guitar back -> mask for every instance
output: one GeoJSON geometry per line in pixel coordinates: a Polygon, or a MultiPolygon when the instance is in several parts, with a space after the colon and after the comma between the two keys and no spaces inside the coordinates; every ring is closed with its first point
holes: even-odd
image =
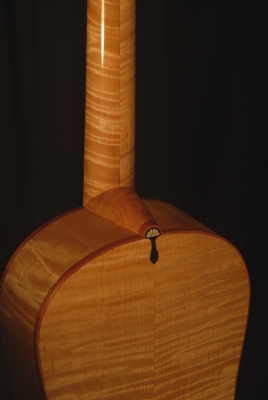
{"type": "Polygon", "coordinates": [[[154,200],[141,201],[134,189],[135,73],[135,0],[88,0],[84,175],[84,207],[57,218],[38,230],[23,243],[11,259],[1,280],[0,313],[1,334],[12,379],[15,399],[36,400],[96,399],[115,400],[161,400],[233,400],[239,363],[246,329],[249,301],[249,280],[243,259],[234,247],[202,225],[174,207],[154,200]]]}
{"type": "Polygon", "coordinates": [[[193,399],[233,399],[247,320],[249,297],[249,284],[247,271],[242,258],[234,247],[182,212],[164,203],[150,200],[144,202],[164,232],[157,238],[158,260],[154,265],[150,260],[151,243],[148,239],[144,239],[84,209],[75,211],[56,220],[40,230],[24,244],[11,263],[7,271],[1,294],[1,304],[2,335],[10,353],[21,354],[21,362],[16,355],[18,371],[13,377],[14,383],[22,377],[31,391],[27,398],[68,399],[193,399]],[[16,298],[10,298],[11,286],[23,274],[32,290],[25,296],[16,287],[16,298]],[[28,310],[27,317],[19,317],[19,308],[28,310]],[[20,260],[27,254],[27,266],[22,266],[20,260]],[[23,335],[25,345],[20,344],[23,335]]]}

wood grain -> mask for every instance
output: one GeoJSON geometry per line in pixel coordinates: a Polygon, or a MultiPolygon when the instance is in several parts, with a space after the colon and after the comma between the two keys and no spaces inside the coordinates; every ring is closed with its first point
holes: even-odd
{"type": "Polygon", "coordinates": [[[136,18],[136,7],[135,0],[121,0],[120,3],[120,186],[130,187],[134,189],[135,185],[135,40],[136,18]]]}
{"type": "Polygon", "coordinates": [[[162,227],[163,235],[157,239],[159,259],[154,266],[150,261],[150,242],[115,224],[85,209],[76,210],[57,219],[36,232],[20,247],[11,260],[1,281],[0,312],[1,334],[10,368],[16,400],[21,398],[22,389],[26,394],[27,400],[45,399],[44,385],[47,399],[76,399],[80,398],[137,399],[233,399],[237,372],[246,326],[249,297],[249,286],[246,268],[240,255],[229,243],[210,233],[204,226],[174,207],[158,201],[146,200],[146,204],[153,217],[162,227]]]}
{"type": "Polygon", "coordinates": [[[88,4],[87,19],[87,48],[86,81],[85,134],[84,157],[84,181],[83,202],[84,206],[92,198],[105,191],[115,187],[124,186],[134,187],[134,162],[135,152],[134,148],[135,134],[135,1],[131,0],[124,1],[116,0],[89,0],[88,4]]]}
{"type": "Polygon", "coordinates": [[[5,347],[10,368],[14,389],[23,387],[16,398],[20,399],[20,393],[30,389],[28,400],[42,398],[42,388],[39,373],[38,363],[36,357],[36,348],[34,335],[36,322],[38,318],[38,314],[44,300],[53,286],[72,266],[85,257],[117,242],[132,237],[133,233],[117,226],[85,209],[81,209],[60,217],[46,226],[40,229],[23,243],[10,261],[2,278],[1,283],[0,315],[2,339],[5,347]],[[23,381],[27,383],[24,388],[23,381]]]}
{"type": "Polygon", "coordinates": [[[152,200],[141,201],[134,190],[135,68],[135,0],[88,0],[84,186],[84,208],[59,217],[37,231],[22,244],[10,261],[2,278],[0,288],[0,314],[1,334],[11,374],[15,399],[40,400],[94,399],[119,400],[149,399],[168,400],[233,400],[239,363],[246,329],[249,301],[249,280],[243,259],[234,247],[186,214],[168,204],[152,200]],[[151,242],[138,236],[150,224],[157,225],[163,234],[155,240],[160,258],[154,265],[150,260],[151,242]]]}
{"type": "Polygon", "coordinates": [[[234,398],[237,373],[246,325],[248,305],[248,277],[243,261],[235,249],[226,242],[213,236],[197,233],[173,233],[158,237],[159,261],[153,266],[148,259],[150,245],[146,239],[119,246],[85,263],[59,286],[47,306],[42,319],[39,335],[39,349],[40,361],[46,392],[49,399],[160,399],[207,399],[214,400],[234,398]]]}

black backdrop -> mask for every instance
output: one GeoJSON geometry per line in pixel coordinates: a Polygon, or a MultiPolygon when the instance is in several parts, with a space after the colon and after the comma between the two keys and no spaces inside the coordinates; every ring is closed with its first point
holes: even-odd
{"type": "MultiPolygon", "coordinates": [[[[182,209],[233,243],[245,258],[251,280],[252,294],[249,323],[238,381],[236,400],[268,400],[267,369],[267,315],[266,274],[268,253],[267,232],[268,214],[266,133],[267,129],[267,20],[266,1],[137,0],[136,127],[136,190],[141,196],[164,200],[182,209]]],[[[86,0],[45,1],[23,0],[0,0],[0,99],[0,185],[0,229],[1,241],[0,268],[1,274],[10,256],[24,238],[43,223],[63,212],[81,205],[82,194],[85,64],[86,0]]],[[[2,349],[1,353],[0,397],[10,399],[10,384],[2,349]]]]}

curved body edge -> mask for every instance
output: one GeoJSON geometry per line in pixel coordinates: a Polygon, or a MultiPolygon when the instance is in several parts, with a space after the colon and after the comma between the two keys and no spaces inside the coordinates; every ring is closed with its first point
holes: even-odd
{"type": "Polygon", "coordinates": [[[36,327],[42,305],[48,294],[52,293],[58,282],[66,272],[82,259],[101,250],[134,236],[132,232],[122,228],[87,210],[80,208],[59,216],[38,229],[29,236],[15,252],[8,264],[1,279],[0,294],[0,321],[1,335],[10,372],[15,399],[21,399],[21,393],[26,393],[27,400],[45,398],[38,363],[36,348],[36,327]]]}
{"type": "Polygon", "coordinates": [[[150,242],[85,209],[77,210],[58,218],[30,237],[11,260],[1,284],[0,315],[1,333],[11,371],[13,386],[22,387],[24,381],[28,389],[27,399],[63,399],[67,398],[94,399],[100,398],[115,399],[121,398],[132,399],[198,399],[201,393],[205,393],[203,399],[218,400],[223,390],[227,399],[233,400],[237,375],[246,328],[249,303],[249,282],[245,264],[236,249],[226,241],[218,237],[205,227],[174,207],[154,200],[145,200],[146,205],[163,231],[163,235],[156,240],[159,258],[155,266],[149,261],[150,242]]]}

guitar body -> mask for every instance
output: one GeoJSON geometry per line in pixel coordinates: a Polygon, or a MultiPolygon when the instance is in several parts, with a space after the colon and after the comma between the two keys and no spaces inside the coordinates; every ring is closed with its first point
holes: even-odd
{"type": "Polygon", "coordinates": [[[98,399],[117,400],[121,399],[206,400],[234,400],[235,387],[246,327],[249,303],[249,281],[246,267],[241,256],[233,246],[187,215],[168,204],[152,200],[143,201],[163,232],[156,240],[159,258],[155,264],[150,261],[151,245],[150,241],[84,208],[72,211],[54,220],[40,229],[24,242],[12,258],[1,281],[0,321],[2,339],[5,347],[16,399],[58,399],[98,399]]]}
{"type": "Polygon", "coordinates": [[[101,400],[233,400],[239,364],[246,330],[249,302],[249,281],[246,267],[240,255],[232,245],[174,207],[158,201],[140,199],[135,190],[134,160],[135,126],[135,0],[88,0],[84,167],[83,207],[59,217],[38,230],[23,243],[9,262],[1,281],[0,314],[1,334],[13,384],[15,400],[101,400]]]}

